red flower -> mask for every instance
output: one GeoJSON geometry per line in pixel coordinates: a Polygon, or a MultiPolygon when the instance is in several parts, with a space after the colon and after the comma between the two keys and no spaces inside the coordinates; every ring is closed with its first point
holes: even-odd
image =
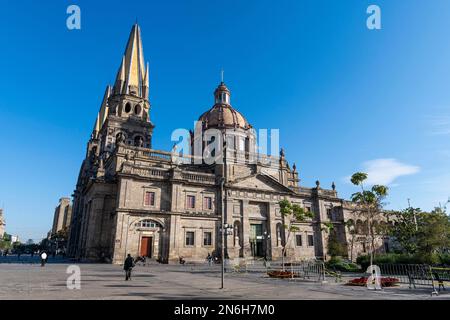
{"type": "MultiPolygon", "coordinates": [[[[391,277],[382,277],[381,279],[381,283],[382,287],[388,287],[396,285],[398,282],[399,284],[399,279],[391,277]]],[[[363,277],[354,279],[348,281],[347,285],[364,286],[367,284],[368,277],[363,277]]]]}

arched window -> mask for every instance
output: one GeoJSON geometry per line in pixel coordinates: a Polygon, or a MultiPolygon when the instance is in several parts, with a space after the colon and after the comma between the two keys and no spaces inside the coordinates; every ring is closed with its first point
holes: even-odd
{"type": "Polygon", "coordinates": [[[356,223],[356,233],[358,234],[362,234],[363,232],[363,225],[362,221],[358,219],[356,223]]]}
{"type": "Polygon", "coordinates": [[[135,115],[140,115],[142,108],[139,104],[135,106],[134,111],[135,115]]]}
{"type": "Polygon", "coordinates": [[[124,109],[126,113],[130,113],[132,108],[130,103],[129,102],[127,103],[126,104],[124,109]]]}
{"type": "Polygon", "coordinates": [[[143,228],[159,228],[161,226],[158,222],[151,220],[141,220],[135,224],[136,227],[143,228]]]}
{"type": "Polygon", "coordinates": [[[377,221],[374,221],[372,224],[372,230],[374,234],[379,234],[380,232],[380,227],[377,221]]]}
{"type": "Polygon", "coordinates": [[[348,230],[350,234],[355,233],[356,233],[356,228],[355,223],[353,219],[348,219],[350,220],[347,220],[346,224],[347,230],[348,230]]]}
{"type": "Polygon", "coordinates": [[[134,145],[138,147],[143,147],[144,143],[144,141],[142,137],[143,136],[136,136],[134,139],[134,145]]]}
{"type": "Polygon", "coordinates": [[[116,143],[124,142],[126,141],[126,137],[124,133],[120,132],[116,135],[116,143]]]}
{"type": "Polygon", "coordinates": [[[276,234],[277,240],[276,242],[278,247],[284,246],[283,245],[284,241],[284,236],[283,227],[281,223],[278,223],[276,227],[276,234]]]}
{"type": "Polygon", "coordinates": [[[367,220],[363,222],[363,234],[366,234],[366,236],[369,232],[369,225],[367,220]]]}

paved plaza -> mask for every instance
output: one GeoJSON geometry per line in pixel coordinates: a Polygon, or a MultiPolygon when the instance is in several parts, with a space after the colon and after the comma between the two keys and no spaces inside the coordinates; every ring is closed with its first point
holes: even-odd
{"type": "Polygon", "coordinates": [[[406,284],[393,288],[387,288],[382,291],[370,291],[363,287],[352,287],[343,285],[349,278],[344,278],[343,283],[337,283],[331,278],[325,283],[303,280],[282,280],[269,278],[262,273],[227,273],[225,280],[226,289],[220,290],[220,266],[194,265],[161,265],[154,263],[144,266],[137,266],[134,271],[132,281],[124,281],[124,273],[121,266],[105,264],[78,264],[81,270],[81,290],[68,290],[66,283],[69,274],[65,273],[69,264],[59,260],[52,263],[51,258],[49,262],[44,268],[37,263],[18,263],[11,260],[7,263],[0,263],[0,300],[9,299],[186,299],[216,299],[220,300],[231,299],[253,299],[257,300],[270,299],[383,299],[395,300],[416,299],[430,299],[435,300],[450,299],[450,294],[446,293],[431,297],[431,288],[422,288],[411,291],[406,284]]]}

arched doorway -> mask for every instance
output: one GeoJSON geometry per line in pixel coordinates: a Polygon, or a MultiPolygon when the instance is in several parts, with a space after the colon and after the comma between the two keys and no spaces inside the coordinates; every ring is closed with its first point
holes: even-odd
{"type": "Polygon", "coordinates": [[[138,241],[137,254],[138,256],[153,259],[162,259],[164,250],[164,239],[163,235],[165,230],[159,221],[148,219],[143,219],[138,221],[135,225],[135,229],[138,233],[138,241]]]}

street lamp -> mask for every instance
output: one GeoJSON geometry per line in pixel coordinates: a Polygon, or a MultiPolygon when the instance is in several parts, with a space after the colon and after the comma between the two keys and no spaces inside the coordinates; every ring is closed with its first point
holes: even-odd
{"type": "MultiPolygon", "coordinates": [[[[225,288],[224,287],[224,283],[225,263],[225,236],[228,235],[232,235],[233,233],[233,226],[230,225],[226,223],[222,223],[220,227],[221,241],[221,255],[222,259],[221,264],[222,262],[221,279],[221,289],[225,288]]],[[[222,220],[224,220],[223,217],[222,220]]]]}
{"type": "Polygon", "coordinates": [[[264,258],[266,262],[267,260],[267,254],[270,241],[271,237],[271,235],[266,231],[264,231],[264,240],[266,241],[265,245],[264,258]]]}

